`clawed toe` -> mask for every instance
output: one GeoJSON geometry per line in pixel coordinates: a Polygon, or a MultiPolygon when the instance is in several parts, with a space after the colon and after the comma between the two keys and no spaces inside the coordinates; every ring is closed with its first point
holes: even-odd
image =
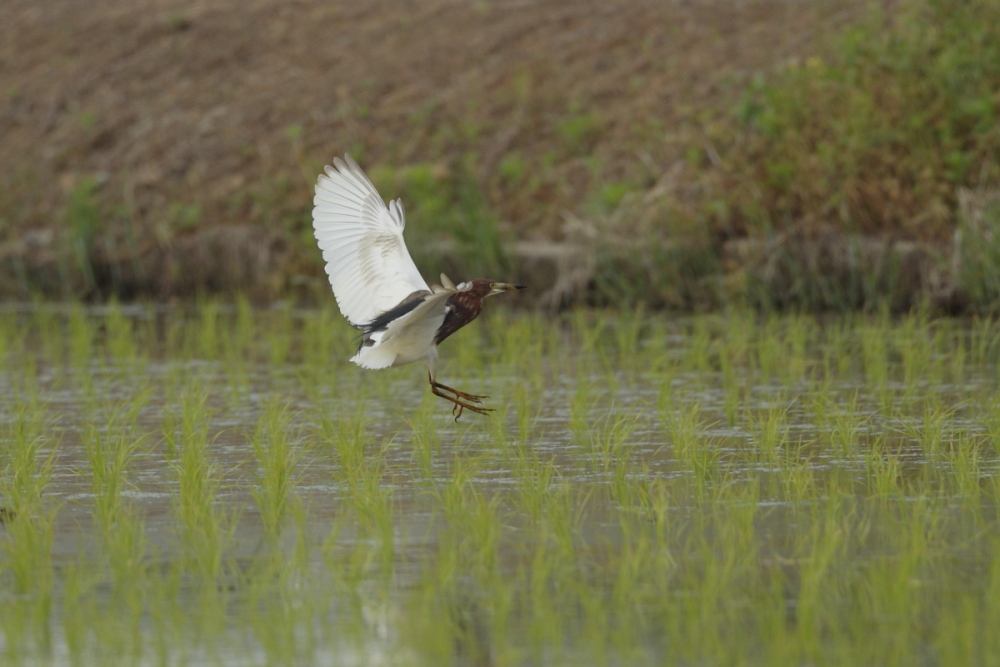
{"type": "Polygon", "coordinates": [[[452,412],[453,413],[456,423],[466,409],[467,409],[478,414],[484,415],[495,410],[492,408],[481,407],[458,401],[455,401],[452,412]]]}
{"type": "Polygon", "coordinates": [[[455,395],[459,398],[470,402],[477,403],[481,403],[485,400],[491,397],[487,395],[475,395],[453,390],[455,395]]]}
{"type": "Polygon", "coordinates": [[[431,380],[431,389],[434,394],[447,400],[454,404],[452,412],[455,416],[456,422],[466,409],[479,414],[487,414],[495,409],[483,407],[482,404],[483,400],[488,399],[488,395],[477,395],[463,392],[431,380]]]}

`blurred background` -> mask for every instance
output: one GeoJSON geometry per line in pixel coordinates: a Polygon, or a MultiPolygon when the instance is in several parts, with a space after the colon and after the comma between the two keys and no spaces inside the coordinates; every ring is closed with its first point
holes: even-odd
{"type": "Polygon", "coordinates": [[[2,299],[183,300],[202,294],[246,294],[258,302],[328,300],[328,287],[311,231],[312,186],[323,165],[347,151],[365,168],[385,198],[402,197],[408,213],[407,243],[427,278],[444,269],[456,279],[484,276],[532,284],[533,306],[608,305],[702,311],[738,304],[764,309],[902,311],[922,304],[949,312],[991,312],[1000,300],[1000,4],[994,0],[900,0],[895,2],[744,0],[682,2],[502,1],[344,2],[271,0],[192,2],[117,0],[4,0],[0,12],[0,291],[2,299]]]}

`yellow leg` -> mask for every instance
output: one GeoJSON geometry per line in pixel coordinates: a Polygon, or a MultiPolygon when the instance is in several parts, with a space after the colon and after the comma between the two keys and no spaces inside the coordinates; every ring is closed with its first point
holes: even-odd
{"type": "Polygon", "coordinates": [[[494,409],[472,404],[481,404],[483,399],[489,398],[490,396],[469,394],[436,382],[429,373],[429,381],[432,391],[435,395],[443,398],[453,403],[453,414],[457,411],[455,418],[456,422],[465,409],[467,409],[478,414],[486,414],[494,409]]]}

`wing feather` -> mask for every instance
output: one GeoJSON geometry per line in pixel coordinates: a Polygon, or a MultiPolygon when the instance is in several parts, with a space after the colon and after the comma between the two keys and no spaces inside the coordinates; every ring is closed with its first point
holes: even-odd
{"type": "Polygon", "coordinates": [[[326,264],[326,271],[341,312],[353,326],[362,327],[398,304],[406,297],[416,291],[429,289],[410,257],[403,239],[405,221],[402,203],[398,199],[386,205],[369,179],[350,157],[345,155],[344,159],[334,158],[334,167],[326,166],[324,175],[320,175],[315,190],[313,217],[314,232],[326,264]]]}

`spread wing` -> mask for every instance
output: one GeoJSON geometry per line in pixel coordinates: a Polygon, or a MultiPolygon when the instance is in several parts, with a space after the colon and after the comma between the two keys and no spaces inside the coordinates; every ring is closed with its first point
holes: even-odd
{"type": "Polygon", "coordinates": [[[374,186],[350,156],[345,155],[345,159],[334,158],[335,168],[326,167],[315,188],[313,223],[316,237],[326,263],[326,271],[341,311],[351,324],[360,328],[397,305],[414,292],[429,289],[410,257],[403,240],[404,214],[401,200],[391,201],[387,208],[374,186]]]}

